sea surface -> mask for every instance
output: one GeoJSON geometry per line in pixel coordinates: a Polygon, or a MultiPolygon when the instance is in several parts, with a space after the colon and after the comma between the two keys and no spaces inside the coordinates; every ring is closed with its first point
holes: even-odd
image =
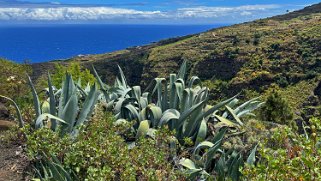
{"type": "Polygon", "coordinates": [[[0,26],[0,57],[19,62],[28,61],[32,63],[39,62],[43,62],[52,60],[65,59],[78,55],[95,54],[105,53],[123,49],[134,46],[138,46],[147,44],[168,38],[187,35],[202,32],[210,29],[219,27],[224,25],[6,25],[4,26],[0,26]]]}

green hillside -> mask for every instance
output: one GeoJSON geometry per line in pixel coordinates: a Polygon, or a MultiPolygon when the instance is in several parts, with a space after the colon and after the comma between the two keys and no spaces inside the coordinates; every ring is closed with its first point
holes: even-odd
{"type": "MultiPolygon", "coordinates": [[[[289,100],[292,107],[298,111],[297,116],[306,116],[301,114],[303,105],[318,104],[321,93],[319,89],[319,78],[321,71],[321,4],[317,4],[298,11],[279,16],[231,26],[215,29],[199,34],[178,38],[169,39],[145,46],[129,48],[125,50],[104,54],[73,58],[67,61],[78,62],[89,68],[94,64],[99,74],[108,82],[112,82],[117,72],[117,63],[122,67],[131,85],[138,84],[145,86],[155,77],[163,77],[171,72],[176,72],[180,64],[186,59],[190,64],[191,74],[199,76],[212,90],[212,99],[222,99],[242,91],[244,95],[248,97],[263,93],[272,86],[281,87],[281,93],[289,100]]],[[[36,73],[42,72],[49,65],[35,64],[33,66],[36,73]]]]}

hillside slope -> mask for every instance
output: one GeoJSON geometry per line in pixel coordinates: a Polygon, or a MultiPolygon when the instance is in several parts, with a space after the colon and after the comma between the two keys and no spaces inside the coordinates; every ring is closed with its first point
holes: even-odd
{"type": "MultiPolygon", "coordinates": [[[[155,76],[164,77],[169,73],[175,72],[183,60],[189,60],[191,67],[191,74],[199,76],[209,86],[213,88],[213,98],[218,99],[232,95],[242,91],[248,96],[264,93],[274,83],[280,87],[285,97],[291,100],[290,105],[301,112],[296,114],[305,117],[302,107],[315,106],[319,105],[321,94],[321,85],[318,84],[321,72],[321,3],[288,14],[241,24],[215,29],[195,35],[179,38],[170,39],[142,47],[136,47],[112,53],[72,58],[66,62],[73,61],[81,62],[84,66],[89,67],[93,64],[105,80],[111,82],[117,72],[116,65],[119,64],[124,70],[130,84],[139,84],[146,86],[155,76]]],[[[39,73],[41,64],[33,64],[34,69],[39,73]]]]}

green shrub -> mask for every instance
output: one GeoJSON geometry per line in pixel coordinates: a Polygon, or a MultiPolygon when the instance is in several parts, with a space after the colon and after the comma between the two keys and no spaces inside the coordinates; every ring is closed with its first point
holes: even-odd
{"type": "Polygon", "coordinates": [[[283,88],[287,87],[289,84],[289,83],[286,77],[281,75],[279,75],[275,78],[277,78],[277,81],[276,81],[279,86],[283,88]]]}
{"type": "Polygon", "coordinates": [[[21,64],[17,64],[13,62],[6,60],[0,58],[1,71],[0,72],[0,83],[1,81],[0,95],[8,96],[16,98],[19,97],[23,96],[27,91],[26,86],[27,88],[26,81],[26,73],[31,73],[31,69],[29,65],[21,64]]]}
{"type": "Polygon", "coordinates": [[[17,102],[22,109],[28,106],[32,101],[31,97],[28,91],[29,91],[27,83],[26,74],[30,74],[31,72],[31,68],[29,65],[23,64],[19,64],[6,60],[0,58],[0,64],[1,68],[0,75],[0,85],[1,83],[0,91],[0,95],[2,95],[13,98],[14,101],[17,102]]]}
{"type": "Polygon", "coordinates": [[[293,117],[293,112],[290,107],[288,103],[285,99],[281,97],[280,93],[274,89],[268,94],[268,95],[267,99],[260,112],[261,118],[261,119],[265,121],[278,123],[281,124],[289,124],[293,117]]]}
{"type": "Polygon", "coordinates": [[[258,44],[259,46],[260,40],[261,35],[257,33],[255,33],[254,36],[253,45],[257,46],[258,44]]]}
{"type": "Polygon", "coordinates": [[[321,124],[320,120],[314,118],[310,120],[310,126],[305,128],[310,130],[310,132],[303,135],[300,135],[294,132],[290,128],[282,127],[276,129],[270,139],[268,138],[261,144],[258,150],[259,160],[256,165],[251,166],[247,165],[242,171],[244,180],[320,180],[321,176],[320,172],[321,168],[321,154],[320,143],[321,135],[320,137],[321,124]]]}
{"type": "Polygon", "coordinates": [[[124,126],[120,127],[114,125],[114,117],[110,114],[104,114],[100,110],[92,119],[89,125],[82,128],[76,140],[66,136],[61,139],[57,133],[47,128],[42,128],[35,131],[27,131],[31,128],[25,128],[28,139],[27,144],[28,155],[36,161],[40,153],[47,155],[53,155],[62,160],[62,165],[65,169],[75,173],[80,180],[133,180],[137,179],[142,180],[157,180],[160,178],[171,180],[184,180],[183,175],[178,170],[174,170],[173,166],[170,161],[171,156],[168,145],[172,134],[165,128],[157,132],[157,139],[145,138],[141,138],[136,142],[134,147],[131,148],[121,135],[125,133],[128,127],[124,126]]]}
{"type": "MultiPolygon", "coordinates": [[[[76,82],[80,79],[83,84],[85,83],[85,84],[89,83],[91,85],[95,82],[96,78],[95,80],[94,74],[93,76],[88,69],[83,68],[80,64],[81,63],[73,63],[75,62],[68,64],[67,66],[57,63],[55,65],[55,69],[52,71],[51,72],[52,84],[57,87],[61,87],[63,81],[65,77],[66,73],[69,73],[73,78],[76,82]]],[[[37,87],[41,88],[47,87],[47,77],[45,76],[39,79],[37,83],[37,87]]],[[[85,86],[87,85],[83,85],[81,86],[85,86]]]]}
{"type": "Polygon", "coordinates": [[[65,152],[65,149],[67,149],[69,145],[73,144],[72,143],[69,137],[67,137],[61,138],[58,133],[54,132],[49,128],[45,127],[44,128],[35,130],[28,125],[26,125],[23,129],[26,136],[27,154],[32,160],[43,153],[45,153],[48,155],[58,155],[61,153],[65,152]]]}

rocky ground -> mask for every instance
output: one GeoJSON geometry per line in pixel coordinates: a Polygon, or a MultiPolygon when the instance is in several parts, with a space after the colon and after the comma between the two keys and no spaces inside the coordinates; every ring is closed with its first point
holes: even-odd
{"type": "MultiPolygon", "coordinates": [[[[29,162],[26,156],[23,152],[23,149],[21,145],[17,142],[13,142],[9,144],[4,142],[0,139],[0,181],[14,181],[27,180],[28,175],[27,172],[29,166],[29,162]]],[[[0,105],[0,138],[3,136],[7,130],[15,124],[14,122],[9,120],[9,116],[8,112],[5,107],[1,102],[0,105]]]]}

